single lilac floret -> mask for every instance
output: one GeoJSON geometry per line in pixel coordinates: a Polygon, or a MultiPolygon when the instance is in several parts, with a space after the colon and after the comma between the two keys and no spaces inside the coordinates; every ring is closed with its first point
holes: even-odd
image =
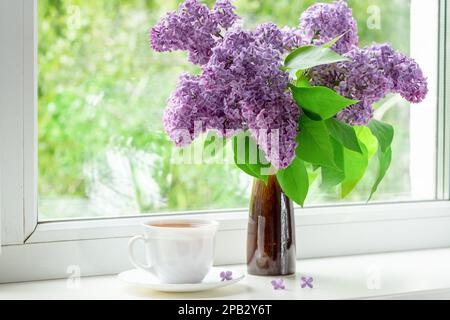
{"type": "Polygon", "coordinates": [[[313,285],[314,279],[311,277],[301,277],[301,288],[304,289],[308,288],[313,289],[314,286],[313,285]]]}
{"type": "Polygon", "coordinates": [[[233,280],[233,273],[230,271],[223,271],[225,272],[221,272],[220,277],[222,282],[231,281],[233,280]]]}
{"type": "Polygon", "coordinates": [[[285,284],[283,279],[279,279],[277,280],[273,280],[271,283],[273,287],[274,290],[285,290],[286,288],[285,289],[285,284]]]}

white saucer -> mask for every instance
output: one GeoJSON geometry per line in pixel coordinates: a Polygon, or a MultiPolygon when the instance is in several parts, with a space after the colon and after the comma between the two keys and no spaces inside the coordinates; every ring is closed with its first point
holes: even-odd
{"type": "Polygon", "coordinates": [[[118,275],[119,279],[132,286],[164,292],[175,292],[179,293],[188,292],[198,292],[229,286],[239,282],[245,278],[244,274],[241,270],[222,268],[212,268],[209,274],[205,278],[202,283],[194,284],[164,284],[155,276],[145,271],[136,269],[127,271],[118,275]],[[220,274],[224,271],[232,271],[233,273],[232,280],[226,281],[222,281],[220,274]]]}

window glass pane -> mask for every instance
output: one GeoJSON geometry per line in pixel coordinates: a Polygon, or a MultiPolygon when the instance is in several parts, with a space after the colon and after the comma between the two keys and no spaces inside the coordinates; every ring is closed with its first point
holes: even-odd
{"type": "MultiPolygon", "coordinates": [[[[39,43],[38,52],[39,77],[39,220],[132,215],[161,212],[184,212],[189,211],[244,208],[248,206],[251,180],[230,164],[179,165],[172,162],[173,145],[162,131],[162,115],[168,97],[182,72],[197,72],[196,68],[189,64],[184,53],[157,54],[148,47],[148,29],[168,11],[176,9],[180,0],[94,0],[38,0],[39,43]]],[[[435,92],[437,37],[417,34],[422,25],[433,25],[437,21],[426,21],[426,15],[413,21],[416,0],[350,0],[350,4],[358,21],[362,45],[378,42],[390,42],[396,48],[428,62],[428,77],[432,78],[430,98],[422,104],[411,106],[397,96],[388,97],[377,106],[377,117],[393,124],[396,128],[393,165],[374,200],[384,202],[435,199],[435,176],[425,182],[420,179],[420,163],[426,163],[428,170],[435,171],[435,154],[421,153],[414,145],[436,145],[435,92]],[[429,114],[420,126],[414,124],[414,112],[428,108],[429,114]],[[426,141],[421,141],[417,130],[426,130],[432,136],[426,141]]],[[[300,13],[316,1],[308,0],[236,0],[235,4],[246,26],[251,28],[262,22],[272,21],[280,26],[297,26],[300,13]]],[[[376,162],[358,189],[345,202],[365,202],[376,170],[376,162]]],[[[339,202],[334,192],[323,192],[314,186],[307,205],[319,205],[339,202]]],[[[424,10],[435,12],[437,1],[432,0],[424,10]]],[[[214,1],[205,1],[211,6],[214,1]]]]}

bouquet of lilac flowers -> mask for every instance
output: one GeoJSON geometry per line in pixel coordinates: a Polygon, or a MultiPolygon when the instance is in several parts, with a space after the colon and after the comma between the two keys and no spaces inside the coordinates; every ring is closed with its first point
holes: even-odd
{"type": "Polygon", "coordinates": [[[303,205],[308,194],[310,172],[320,170],[323,187],[340,187],[342,197],[347,196],[364,176],[371,158],[378,154],[379,171],[370,196],[376,192],[391,163],[394,130],[392,126],[374,119],[373,105],[388,94],[397,93],[412,103],[422,102],[427,93],[427,81],[417,63],[386,44],[359,48],[357,25],[346,2],[341,0],[328,4],[315,4],[302,13],[299,28],[280,28],[271,23],[262,24],[254,30],[244,30],[239,25],[239,19],[230,0],[218,0],[212,10],[197,0],[185,0],[176,12],[171,12],[152,28],[150,36],[151,47],[158,52],[179,50],[188,51],[190,62],[201,66],[201,75],[182,74],[177,88],[170,97],[164,117],[165,130],[173,142],[180,147],[190,145],[202,132],[214,132],[233,141],[236,165],[249,175],[267,182],[269,173],[275,174],[284,192],[298,204],[303,205]],[[251,154],[254,149],[261,153],[256,158],[251,154]]]}

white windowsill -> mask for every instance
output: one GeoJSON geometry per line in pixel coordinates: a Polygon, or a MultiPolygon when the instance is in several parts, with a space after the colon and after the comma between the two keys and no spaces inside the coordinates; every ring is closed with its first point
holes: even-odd
{"type": "Polygon", "coordinates": [[[273,291],[270,284],[271,278],[264,278],[248,276],[243,282],[230,287],[207,292],[190,294],[167,294],[133,288],[125,285],[118,280],[116,276],[110,276],[82,278],[80,289],[68,289],[66,280],[61,280],[21,283],[0,285],[0,299],[184,299],[235,299],[239,300],[284,299],[365,299],[378,298],[401,299],[450,299],[450,249],[433,250],[345,257],[303,260],[298,263],[298,276],[285,278],[287,291],[273,291]],[[299,274],[314,277],[315,288],[311,290],[300,289],[299,280],[299,274]],[[380,285],[379,289],[368,287],[368,282],[376,286],[377,281],[380,285]]]}

